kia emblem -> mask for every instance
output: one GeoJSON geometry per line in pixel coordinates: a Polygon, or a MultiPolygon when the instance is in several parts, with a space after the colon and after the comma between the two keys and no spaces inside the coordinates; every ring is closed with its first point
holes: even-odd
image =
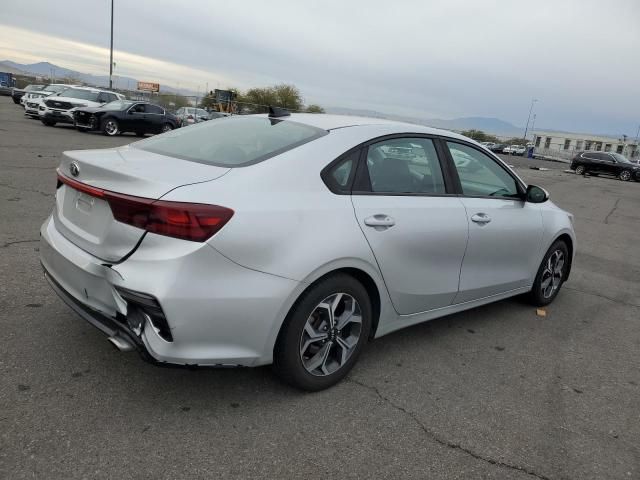
{"type": "Polygon", "coordinates": [[[69,167],[71,175],[75,177],[79,176],[80,170],[78,165],[75,161],[71,163],[69,167]]]}

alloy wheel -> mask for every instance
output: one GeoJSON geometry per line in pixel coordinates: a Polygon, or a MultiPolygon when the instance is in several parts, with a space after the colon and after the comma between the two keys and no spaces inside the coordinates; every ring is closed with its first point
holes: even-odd
{"type": "Polygon", "coordinates": [[[619,176],[620,180],[625,181],[629,181],[631,178],[631,173],[627,170],[625,170],[621,172],[619,176]]]}
{"type": "Polygon", "coordinates": [[[307,320],[300,339],[299,350],[302,363],[307,372],[316,376],[323,376],[330,375],[343,367],[355,350],[359,342],[362,329],[362,313],[360,305],[351,295],[344,293],[336,293],[327,297],[316,306],[307,320]]]}
{"type": "Polygon", "coordinates": [[[564,274],[564,263],[565,265],[564,253],[558,249],[553,252],[548,258],[542,276],[541,287],[544,298],[548,299],[557,291],[561,284],[564,274]]]}
{"type": "Polygon", "coordinates": [[[583,174],[585,171],[585,167],[581,165],[577,167],[576,168],[575,173],[579,175],[583,174]]]}
{"type": "Polygon", "coordinates": [[[117,123],[113,120],[108,120],[105,125],[105,132],[109,135],[116,135],[118,132],[118,127],[117,123]]]}
{"type": "Polygon", "coordinates": [[[164,124],[162,128],[162,133],[167,132],[172,130],[172,126],[168,124],[164,124]]]}

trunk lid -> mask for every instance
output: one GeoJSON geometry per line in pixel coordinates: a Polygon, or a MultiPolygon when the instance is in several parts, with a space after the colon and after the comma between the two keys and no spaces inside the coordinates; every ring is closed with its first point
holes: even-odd
{"type": "MultiPolygon", "coordinates": [[[[158,199],[175,188],[189,184],[207,182],[223,176],[230,169],[176,159],[130,147],[122,147],[118,149],[74,151],[64,152],[59,170],[62,175],[96,188],[138,197],[158,199]]],[[[117,262],[133,251],[144,234],[144,230],[115,220],[107,201],[64,184],[56,191],[56,204],[53,217],[57,230],[67,239],[83,250],[107,262],[117,262]]]]}

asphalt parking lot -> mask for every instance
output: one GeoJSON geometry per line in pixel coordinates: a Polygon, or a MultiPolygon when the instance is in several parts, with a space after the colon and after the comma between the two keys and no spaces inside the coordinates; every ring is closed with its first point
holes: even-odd
{"type": "Polygon", "coordinates": [[[74,315],[55,295],[42,277],[38,256],[39,227],[51,211],[56,182],[55,171],[63,150],[110,147],[136,141],[135,135],[110,138],[65,127],[47,127],[24,116],[8,97],[0,97],[0,370],[0,478],[103,479],[251,478],[614,479],[640,478],[640,187],[638,183],[564,173],[566,165],[512,157],[508,160],[525,180],[550,190],[552,200],[574,214],[579,244],[571,277],[544,317],[519,299],[508,300],[406,329],[372,342],[346,381],[329,390],[313,394],[301,393],[281,384],[268,369],[191,370],[160,368],[143,363],[137,355],[117,352],[101,333],[74,315]],[[531,165],[548,167],[548,171],[531,170],[531,165]]]}

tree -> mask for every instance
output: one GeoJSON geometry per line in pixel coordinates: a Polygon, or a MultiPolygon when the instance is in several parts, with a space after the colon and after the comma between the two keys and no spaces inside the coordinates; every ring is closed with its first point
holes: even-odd
{"type": "Polygon", "coordinates": [[[480,130],[471,129],[462,132],[462,135],[466,136],[475,140],[479,142],[486,142],[501,143],[499,139],[495,136],[486,133],[480,130]]]}
{"type": "Polygon", "coordinates": [[[303,109],[303,100],[300,91],[293,85],[281,84],[273,86],[260,88],[253,88],[248,90],[243,94],[239,95],[238,102],[247,106],[249,110],[255,113],[267,113],[269,105],[288,109],[294,111],[299,111],[303,109]]]}
{"type": "Polygon", "coordinates": [[[315,104],[311,104],[306,107],[306,112],[309,113],[325,113],[325,110],[320,106],[315,104]]]}

